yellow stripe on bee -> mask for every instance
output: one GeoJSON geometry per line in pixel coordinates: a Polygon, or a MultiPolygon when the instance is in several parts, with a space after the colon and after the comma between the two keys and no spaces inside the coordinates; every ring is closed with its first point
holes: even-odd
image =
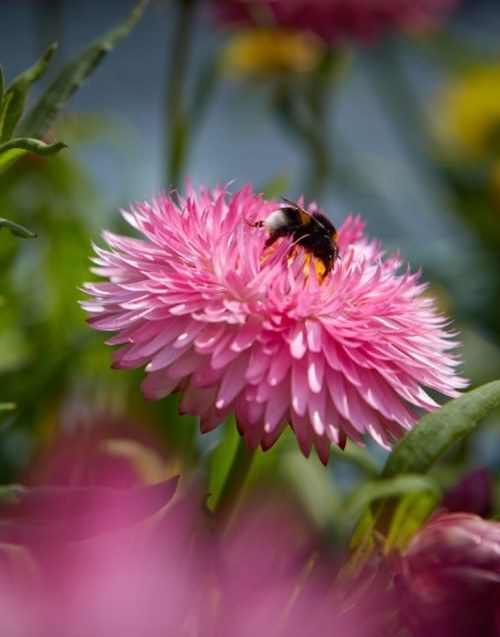
{"type": "Polygon", "coordinates": [[[300,220],[303,225],[309,225],[311,222],[312,217],[307,213],[303,212],[303,211],[298,209],[297,211],[299,214],[300,220]]]}
{"type": "MultiPolygon", "coordinates": [[[[323,282],[326,270],[325,264],[308,252],[304,252],[303,257],[303,273],[307,279],[313,272],[315,274],[320,284],[323,282]]],[[[294,247],[289,253],[287,262],[290,267],[301,250],[300,248],[294,247]]]]}

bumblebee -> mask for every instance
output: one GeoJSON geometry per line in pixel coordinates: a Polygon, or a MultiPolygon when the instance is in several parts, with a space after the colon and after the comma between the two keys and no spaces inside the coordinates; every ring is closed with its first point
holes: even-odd
{"type": "Polygon", "coordinates": [[[282,197],[284,205],[270,214],[265,220],[249,224],[255,227],[263,227],[268,230],[269,235],[265,243],[265,248],[270,248],[280,237],[291,237],[296,244],[302,246],[306,252],[317,259],[323,266],[324,270],[321,276],[322,280],[330,273],[339,255],[339,250],[337,244],[338,233],[333,224],[320,212],[309,213],[295,203],[282,197]]]}

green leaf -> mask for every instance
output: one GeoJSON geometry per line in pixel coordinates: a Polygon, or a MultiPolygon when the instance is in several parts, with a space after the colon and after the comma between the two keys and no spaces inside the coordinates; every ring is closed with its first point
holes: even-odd
{"type": "Polygon", "coordinates": [[[306,458],[295,448],[282,451],[280,459],[280,472],[287,484],[295,494],[299,502],[317,528],[325,532],[337,531],[340,536],[343,530],[342,525],[345,521],[344,513],[342,509],[342,495],[319,460],[314,457],[306,458]]]}
{"type": "Polygon", "coordinates": [[[4,169],[10,164],[20,157],[26,154],[27,151],[20,149],[12,149],[3,153],[0,157],[0,170],[4,169]]]}
{"type": "Polygon", "coordinates": [[[42,57],[31,67],[16,78],[7,89],[2,105],[0,116],[0,141],[4,141],[10,139],[21,116],[25,106],[27,93],[30,85],[39,80],[43,75],[47,67],[57,48],[57,44],[52,44],[44,53],[42,57]]]}
{"type": "Polygon", "coordinates": [[[363,569],[376,547],[374,531],[375,527],[375,520],[373,512],[370,508],[366,508],[355,527],[349,543],[349,549],[351,552],[348,559],[341,568],[339,575],[341,580],[351,580],[356,579],[363,569]]]}
{"type": "Polygon", "coordinates": [[[0,412],[8,411],[12,411],[16,407],[15,403],[0,403],[0,412]]]}
{"type": "MultiPolygon", "coordinates": [[[[13,100],[13,93],[8,93],[10,94],[5,95],[0,102],[0,142],[4,139],[3,131],[7,126],[6,121],[8,114],[10,111],[10,105],[13,100]]],[[[4,136],[7,138],[7,135],[4,136]]]]}
{"type": "Polygon", "coordinates": [[[31,138],[14,138],[0,145],[0,170],[5,168],[14,161],[29,152],[42,156],[52,155],[67,147],[66,142],[57,142],[50,144],[31,138]]]}
{"type": "MultiPolygon", "coordinates": [[[[412,484],[399,484],[394,480],[401,480],[409,476],[401,476],[384,482],[388,492],[383,494],[384,487],[378,494],[396,503],[393,509],[389,527],[385,535],[379,531],[381,516],[384,510],[384,506],[368,506],[364,509],[351,537],[349,544],[351,554],[341,570],[341,578],[351,580],[356,579],[370,559],[378,545],[385,555],[394,550],[401,550],[434,510],[439,500],[439,491],[435,483],[421,484],[423,489],[419,491],[417,481],[412,484]],[[394,498],[400,486],[404,494],[398,499],[394,498]]],[[[422,476],[411,476],[421,478],[422,476]]]]}
{"type": "Polygon", "coordinates": [[[224,431],[222,439],[212,455],[210,465],[209,487],[210,491],[206,507],[224,516],[232,516],[237,508],[247,487],[249,475],[256,454],[248,449],[245,439],[239,435],[234,417],[230,417],[224,424],[224,431]]]}
{"type": "MultiPolygon", "coordinates": [[[[397,445],[387,460],[381,478],[386,483],[408,478],[408,474],[424,474],[458,441],[464,438],[473,431],[479,421],[500,405],[500,381],[493,381],[463,395],[424,417],[397,445]]],[[[374,507],[366,508],[351,538],[350,548],[354,550],[345,569],[349,576],[356,576],[369,558],[378,539],[383,539],[383,550],[387,552],[394,549],[401,549],[435,508],[438,498],[436,492],[429,491],[419,494],[406,494],[402,498],[388,492],[374,507]]]]}
{"type": "Polygon", "coordinates": [[[4,75],[2,66],[0,63],[0,108],[1,106],[5,87],[4,75]]]}
{"type": "Polygon", "coordinates": [[[500,379],[489,383],[469,392],[427,415],[408,433],[404,437],[395,448],[389,457],[382,473],[382,478],[388,478],[405,473],[425,473],[448,451],[453,444],[469,435],[474,429],[479,421],[500,405],[500,379]]]}
{"type": "Polygon", "coordinates": [[[211,454],[208,485],[209,496],[207,500],[207,506],[211,511],[215,511],[219,502],[225,482],[228,476],[237,451],[240,438],[238,434],[233,420],[230,419],[223,424],[223,434],[220,441],[211,454]]]}
{"type": "Polygon", "coordinates": [[[384,545],[383,549],[386,554],[394,550],[401,550],[408,542],[414,534],[422,525],[435,509],[440,499],[437,492],[430,492],[413,493],[409,493],[403,496],[398,502],[394,509],[390,525],[384,545]]]}
{"type": "Polygon", "coordinates": [[[31,239],[36,237],[37,235],[33,233],[29,230],[23,226],[12,221],[0,217],[0,230],[3,228],[10,230],[11,234],[23,238],[27,238],[31,239]]]}
{"type": "Polygon", "coordinates": [[[44,156],[54,154],[67,147],[66,143],[61,141],[50,144],[44,142],[33,138],[24,137],[22,138],[13,138],[6,142],[0,145],[0,156],[10,150],[22,150],[44,156]]]}
{"type": "Polygon", "coordinates": [[[343,450],[336,446],[332,446],[332,456],[334,457],[336,462],[345,462],[355,467],[363,472],[368,477],[373,478],[377,478],[380,472],[380,469],[371,457],[368,451],[349,440],[343,450]]]}
{"type": "Polygon", "coordinates": [[[131,31],[138,21],[145,10],[148,0],[140,0],[126,17],[102,36],[91,44],[63,67],[51,84],[27,114],[21,126],[22,134],[31,137],[41,137],[46,130],[50,127],[58,113],[64,108],[69,98],[83,83],[99,64],[105,56],[113,50],[131,31]]]}
{"type": "Polygon", "coordinates": [[[359,516],[365,508],[380,500],[405,495],[409,493],[415,494],[425,492],[431,493],[436,501],[439,499],[441,493],[438,484],[432,478],[418,475],[408,474],[382,480],[365,482],[352,493],[348,496],[347,516],[352,517],[359,516]]]}

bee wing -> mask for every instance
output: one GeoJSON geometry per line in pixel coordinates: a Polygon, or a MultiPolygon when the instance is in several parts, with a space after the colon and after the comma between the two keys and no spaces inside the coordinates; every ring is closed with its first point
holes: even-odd
{"type": "Polygon", "coordinates": [[[314,223],[320,226],[324,230],[331,233],[333,243],[337,241],[338,235],[337,231],[331,222],[321,213],[316,212],[312,214],[307,211],[296,203],[282,196],[279,198],[289,206],[299,212],[301,220],[304,225],[309,225],[310,223],[314,223]]]}
{"type": "Polygon", "coordinates": [[[338,233],[335,227],[331,222],[323,213],[316,212],[311,215],[313,220],[327,232],[330,234],[333,242],[336,243],[338,238],[338,233]]]}
{"type": "Polygon", "coordinates": [[[286,204],[298,212],[300,216],[301,221],[303,225],[309,225],[312,219],[311,215],[304,209],[296,203],[286,198],[281,196],[280,199],[286,204]]]}
{"type": "Polygon", "coordinates": [[[308,214],[306,211],[295,202],[288,199],[280,195],[280,199],[289,206],[302,212],[306,214],[308,214]]]}

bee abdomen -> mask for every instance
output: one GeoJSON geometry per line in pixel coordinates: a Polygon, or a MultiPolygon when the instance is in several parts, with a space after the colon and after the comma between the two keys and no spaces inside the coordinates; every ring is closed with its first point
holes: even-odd
{"type": "Polygon", "coordinates": [[[268,215],[268,217],[262,222],[263,226],[272,231],[278,230],[288,225],[287,213],[282,209],[278,209],[268,215]]]}

